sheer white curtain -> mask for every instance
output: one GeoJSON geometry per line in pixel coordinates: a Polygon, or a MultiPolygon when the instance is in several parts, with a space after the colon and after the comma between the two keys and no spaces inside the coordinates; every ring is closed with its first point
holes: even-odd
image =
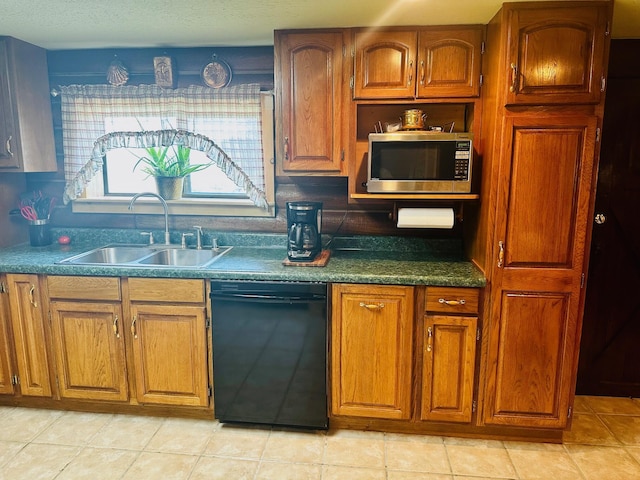
{"type": "MultiPolygon", "coordinates": [[[[179,131],[183,143],[197,149],[196,144],[208,148],[211,154],[205,152],[237,184],[245,190],[256,205],[266,204],[264,192],[265,184],[262,135],[260,87],[256,83],[217,89],[198,86],[166,90],[154,85],[125,86],[95,85],[74,85],[61,87],[64,160],[66,187],[64,196],[65,202],[77,198],[94,175],[102,170],[102,154],[108,149],[131,141],[136,135],[132,133],[125,138],[115,139],[116,134],[108,131],[115,119],[138,119],[143,126],[145,119],[154,118],[167,119],[169,137],[179,131]],[[212,144],[222,150],[224,155],[219,155],[212,144]]],[[[145,137],[138,135],[137,145],[152,146],[161,138],[166,141],[167,135],[153,135],[145,137]]]]}

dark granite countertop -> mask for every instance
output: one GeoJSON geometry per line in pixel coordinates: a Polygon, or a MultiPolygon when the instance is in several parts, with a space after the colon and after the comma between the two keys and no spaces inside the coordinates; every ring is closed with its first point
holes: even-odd
{"type": "MultiPolygon", "coordinates": [[[[485,278],[480,270],[462,256],[460,246],[449,240],[425,240],[402,237],[337,237],[330,241],[331,255],[326,267],[283,266],[286,255],[286,236],[273,234],[242,234],[206,232],[205,240],[216,236],[220,245],[232,245],[233,249],[205,268],[183,268],[120,266],[90,266],[55,263],[66,258],[100,246],[115,243],[140,243],[140,232],[89,229],[53,230],[53,238],[65,233],[73,239],[70,245],[53,244],[42,247],[31,247],[28,243],[0,249],[0,273],[33,273],[55,275],[80,275],[103,276],[225,279],[236,280],[322,281],[327,282],[478,287],[485,286],[485,278]]],[[[179,243],[179,238],[172,237],[172,243],[179,243]]],[[[162,238],[160,231],[155,238],[162,238]]]]}

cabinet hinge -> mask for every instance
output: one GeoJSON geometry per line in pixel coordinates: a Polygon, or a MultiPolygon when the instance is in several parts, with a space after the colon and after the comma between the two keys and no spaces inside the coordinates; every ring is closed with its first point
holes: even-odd
{"type": "Polygon", "coordinates": [[[52,321],[52,315],[51,310],[48,311],[48,316],[49,322],[51,325],[52,321]]]}
{"type": "Polygon", "coordinates": [[[583,273],[581,274],[581,278],[580,287],[581,289],[584,288],[585,280],[585,274],[583,273]]]}
{"type": "Polygon", "coordinates": [[[472,402],[472,412],[474,412],[475,413],[477,409],[477,402],[478,401],[474,400],[472,402]]]}
{"type": "Polygon", "coordinates": [[[56,386],[59,392],[60,387],[59,386],[59,378],[57,374],[55,377],[56,386]]]}
{"type": "Polygon", "coordinates": [[[481,337],[481,332],[480,327],[477,327],[476,336],[476,340],[479,341],[481,337]]]}
{"type": "Polygon", "coordinates": [[[353,90],[354,88],[354,78],[353,74],[350,78],[350,89],[353,90]]]}
{"type": "Polygon", "coordinates": [[[19,378],[17,375],[13,375],[11,378],[11,384],[14,385],[14,386],[19,384],[20,383],[19,378]]]}
{"type": "Polygon", "coordinates": [[[213,394],[212,388],[210,385],[207,389],[207,395],[210,399],[211,398],[213,394]]]}
{"type": "Polygon", "coordinates": [[[210,329],[211,327],[211,318],[206,318],[205,323],[205,327],[206,329],[210,329]]]}
{"type": "Polygon", "coordinates": [[[483,85],[484,78],[482,73],[481,75],[480,73],[479,82],[479,86],[482,87],[483,85]]]}
{"type": "Polygon", "coordinates": [[[611,25],[610,21],[607,21],[605,31],[605,36],[609,36],[610,34],[610,25],[611,25]]]}
{"type": "Polygon", "coordinates": [[[481,44],[481,48],[480,53],[483,54],[485,53],[485,49],[486,45],[485,41],[482,41],[481,44]]]}
{"type": "Polygon", "coordinates": [[[3,282],[0,282],[0,293],[8,293],[8,289],[7,285],[3,282]]]}
{"type": "Polygon", "coordinates": [[[345,159],[345,153],[344,149],[340,151],[342,152],[341,153],[340,158],[343,163],[345,159]]]}
{"type": "Polygon", "coordinates": [[[351,57],[355,57],[355,49],[353,46],[351,49],[351,57]]]}
{"type": "Polygon", "coordinates": [[[601,92],[604,92],[606,88],[606,79],[603,75],[601,78],[601,92]]]}
{"type": "Polygon", "coordinates": [[[600,137],[601,131],[599,127],[597,128],[596,129],[596,139],[595,139],[598,144],[600,141],[600,137]]]}
{"type": "Polygon", "coordinates": [[[569,406],[568,411],[568,413],[567,418],[571,418],[572,412],[572,406],[569,406]]]}

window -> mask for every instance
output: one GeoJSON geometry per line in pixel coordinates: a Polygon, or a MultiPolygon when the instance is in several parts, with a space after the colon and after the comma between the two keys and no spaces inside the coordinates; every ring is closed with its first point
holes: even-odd
{"type": "Polygon", "coordinates": [[[169,90],[152,85],[116,87],[103,85],[62,87],[62,104],[65,175],[67,182],[64,201],[73,201],[73,212],[116,212],[125,207],[133,194],[156,189],[154,180],[134,165],[147,153],[144,147],[169,145],[169,133],[180,133],[179,140],[191,148],[191,164],[214,163],[209,167],[192,174],[185,179],[184,199],[170,202],[171,214],[213,214],[273,216],[274,193],[273,162],[273,99],[271,93],[261,93],[258,85],[243,85],[215,90],[198,86],[169,90]]]}

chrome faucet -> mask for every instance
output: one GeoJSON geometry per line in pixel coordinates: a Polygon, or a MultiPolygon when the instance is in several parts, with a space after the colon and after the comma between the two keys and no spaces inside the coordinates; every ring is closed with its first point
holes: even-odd
{"type": "Polygon", "coordinates": [[[151,196],[159,199],[162,204],[164,211],[165,228],[165,232],[164,236],[166,245],[170,245],[170,237],[168,223],[168,206],[164,198],[156,193],[150,192],[143,192],[133,196],[128,206],[128,209],[133,211],[135,202],[139,197],[146,196],[151,196]]]}
{"type": "Polygon", "coordinates": [[[200,250],[201,248],[202,250],[202,240],[203,230],[201,226],[196,225],[196,226],[192,227],[195,229],[196,233],[196,249],[200,250]]]}

